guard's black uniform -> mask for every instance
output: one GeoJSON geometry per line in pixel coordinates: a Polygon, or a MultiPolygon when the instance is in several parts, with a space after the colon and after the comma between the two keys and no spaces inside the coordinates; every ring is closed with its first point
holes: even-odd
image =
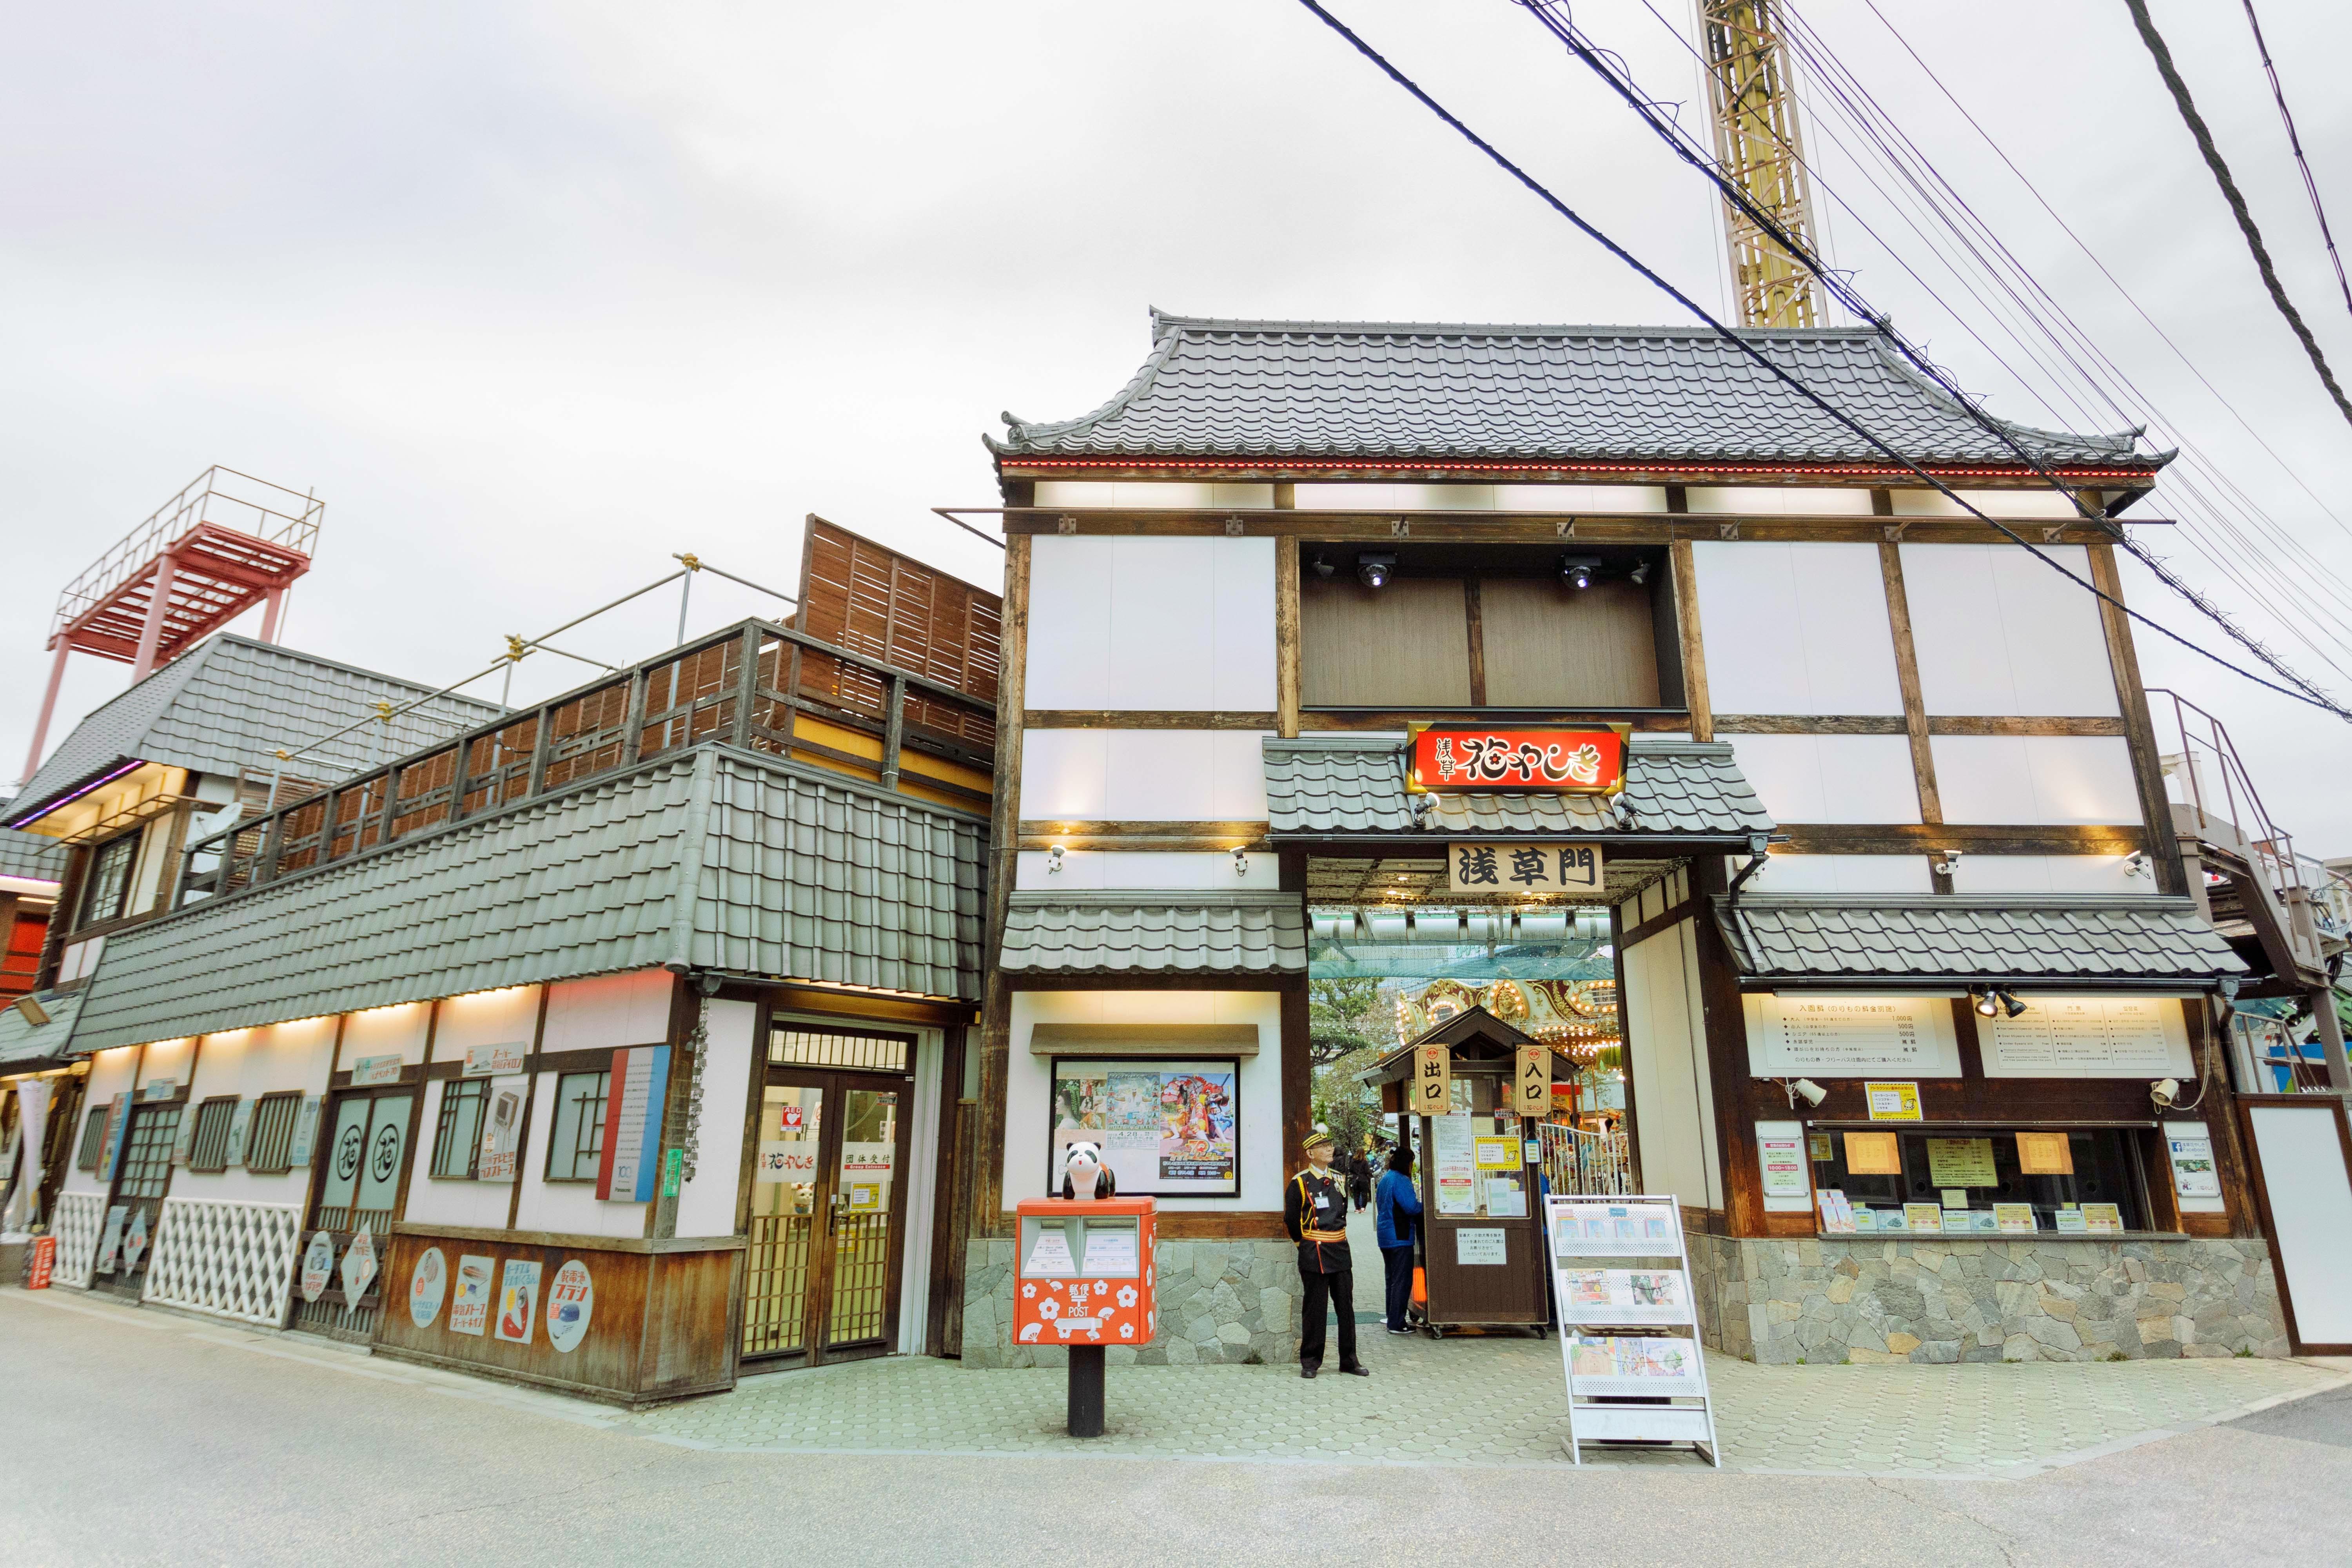
{"type": "Polygon", "coordinates": [[[1286,1191],[1285,1223],[1288,1235],[1298,1246],[1298,1267],[1302,1282],[1301,1369],[1311,1376],[1320,1366],[1326,1351],[1326,1310],[1336,1308],[1339,1323],[1340,1369],[1350,1372],[1360,1366],[1352,1298],[1352,1258],[1347,1239],[1348,1199],[1345,1184],[1335,1173],[1318,1173],[1310,1167],[1295,1177],[1286,1191]]]}

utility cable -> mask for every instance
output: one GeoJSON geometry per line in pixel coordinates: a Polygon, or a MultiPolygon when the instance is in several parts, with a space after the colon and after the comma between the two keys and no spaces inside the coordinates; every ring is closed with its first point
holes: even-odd
{"type": "Polygon", "coordinates": [[[2336,274],[2348,310],[2352,310],[2352,279],[2348,279],[2322,204],[2321,198],[2284,93],[2279,75],[2269,52],[2251,0],[2242,0],[2243,7],[2294,158],[2331,263],[2336,274]]]}
{"type": "Polygon", "coordinates": [[[2352,422],[2352,404],[2336,381],[2315,338],[2287,295],[2244,198],[2236,184],[2147,8],[2146,0],[2124,0],[2136,26],[2240,227],[2273,302],[2303,345],[2317,374],[2347,422],[2352,422]]]}
{"type": "MultiPolygon", "coordinates": [[[[1580,231],[1696,317],[1720,340],[1896,465],[2104,603],[2201,657],[2265,688],[2352,721],[2352,714],[2255,645],[2256,654],[2300,689],[2278,684],[2234,664],[2109,595],[1995,518],[1987,515],[1946,484],[1831,403],[1588,220],[1478,134],[1316,0],[1299,0],[1300,4],[1459,135],[1580,231]]],[[[1851,293],[1841,279],[1832,280],[1797,247],[1790,250],[1843,299],[1851,293]]],[[[1759,218],[1776,243],[1786,243],[1785,230],[1747,202],[1742,206],[1759,218]]],[[[2066,491],[2063,484],[2012,444],[2054,488],[2066,491]]],[[[2243,643],[2251,640],[2213,610],[2208,611],[2243,643]]],[[[1855,312],[1885,331],[1882,320],[1865,308],[1855,312]]],[[[1637,110],[1652,108],[1632,92],[1637,110]]]]}

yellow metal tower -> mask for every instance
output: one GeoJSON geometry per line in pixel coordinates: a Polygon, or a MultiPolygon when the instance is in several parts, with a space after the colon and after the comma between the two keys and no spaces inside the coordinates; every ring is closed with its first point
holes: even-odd
{"type": "MultiPolygon", "coordinates": [[[[1769,216],[1809,250],[1818,253],[1794,100],[1780,26],[1778,0],[1696,0],[1717,160],[1755,208],[1769,216]]],[[[1814,279],[1748,216],[1727,200],[1724,209],[1739,318],[1743,326],[1812,328],[1823,321],[1814,279]]]]}

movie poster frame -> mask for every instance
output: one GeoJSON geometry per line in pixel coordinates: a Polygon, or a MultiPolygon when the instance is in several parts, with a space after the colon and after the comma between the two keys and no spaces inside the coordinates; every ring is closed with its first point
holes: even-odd
{"type": "Polygon", "coordinates": [[[1198,1187],[1169,1189],[1157,1184],[1142,1190],[1120,1184],[1117,1196],[1214,1201],[1238,1200],[1242,1193],[1244,1154],[1242,1128],[1243,1058],[1236,1054],[1170,1052],[1164,1055],[1137,1056],[1070,1053],[1048,1058],[1045,1126],[1046,1194],[1059,1196],[1062,1173],[1055,1140],[1056,1105],[1060,1070],[1065,1064],[1100,1065],[1108,1069],[1166,1071],[1175,1068],[1229,1071],[1232,1077],[1234,1136],[1234,1170],[1224,1191],[1198,1187]]]}

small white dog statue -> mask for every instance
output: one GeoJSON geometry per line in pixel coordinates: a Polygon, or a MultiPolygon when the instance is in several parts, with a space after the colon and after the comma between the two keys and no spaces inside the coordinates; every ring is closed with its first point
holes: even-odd
{"type": "Polygon", "coordinates": [[[1100,1146],[1091,1142],[1074,1142],[1066,1150],[1061,1195],[1065,1200],[1082,1196],[1097,1199],[1113,1197],[1116,1193],[1116,1178],[1104,1162],[1100,1146]]]}

